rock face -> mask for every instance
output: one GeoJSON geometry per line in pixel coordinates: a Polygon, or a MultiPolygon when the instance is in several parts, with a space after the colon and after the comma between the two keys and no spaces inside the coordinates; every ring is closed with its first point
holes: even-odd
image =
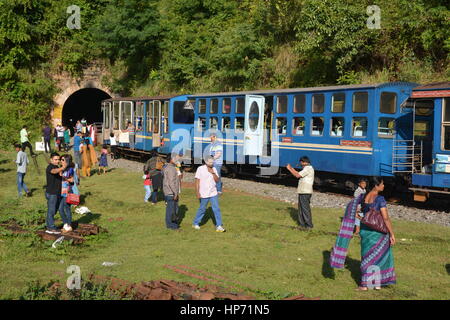
{"type": "MultiPolygon", "coordinates": [[[[241,191],[260,196],[267,197],[297,205],[298,199],[295,187],[252,181],[248,180],[234,179],[223,177],[222,180],[225,193],[227,189],[241,191]]],[[[393,204],[387,204],[388,211],[391,218],[411,221],[437,224],[450,227],[450,213],[435,210],[423,209],[393,204]]],[[[311,199],[311,203],[312,207],[330,208],[336,208],[344,210],[347,204],[352,199],[348,196],[315,191],[311,199]]],[[[142,172],[143,164],[138,162],[123,159],[119,159],[114,162],[109,161],[110,167],[121,168],[136,172],[142,172]]],[[[194,173],[189,172],[185,172],[183,178],[183,182],[190,184],[194,182],[194,173]]]]}

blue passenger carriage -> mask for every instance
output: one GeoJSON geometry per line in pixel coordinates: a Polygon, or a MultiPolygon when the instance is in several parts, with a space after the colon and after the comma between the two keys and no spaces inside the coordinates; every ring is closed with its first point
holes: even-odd
{"type": "Polygon", "coordinates": [[[190,133],[193,122],[193,108],[189,109],[186,105],[187,96],[183,95],[173,96],[135,97],[106,99],[102,102],[103,120],[103,138],[106,143],[109,143],[110,134],[113,133],[119,146],[119,152],[138,158],[145,158],[150,150],[155,150],[160,153],[165,154],[169,153],[178,141],[171,141],[171,132],[178,129],[183,129],[190,133]],[[126,129],[129,121],[133,122],[135,129],[135,150],[129,150],[129,134],[126,129]]]}
{"type": "Polygon", "coordinates": [[[422,86],[414,88],[411,98],[408,101],[407,105],[412,115],[412,120],[410,124],[412,131],[408,139],[412,142],[410,146],[412,157],[409,165],[412,178],[411,182],[413,186],[411,189],[415,195],[415,200],[424,201],[432,194],[436,196],[442,195],[448,197],[450,185],[450,82],[442,82],[422,86]]]}
{"type": "MultiPolygon", "coordinates": [[[[402,113],[401,106],[408,98],[416,84],[408,83],[386,83],[384,84],[339,86],[289,89],[259,90],[255,91],[191,95],[191,99],[195,100],[195,110],[194,141],[204,149],[209,142],[208,133],[214,131],[221,137],[224,145],[224,160],[227,168],[233,167],[235,171],[248,169],[248,165],[256,164],[263,169],[272,166],[270,172],[274,173],[273,167],[283,168],[289,163],[298,168],[298,159],[304,155],[308,156],[316,170],[325,174],[328,179],[337,179],[337,175],[372,176],[394,177],[392,157],[394,139],[407,139],[411,114],[402,113]]],[[[407,156],[409,151],[404,150],[397,153],[407,156]]],[[[275,174],[281,174],[284,170],[276,170],[275,174]]]]}

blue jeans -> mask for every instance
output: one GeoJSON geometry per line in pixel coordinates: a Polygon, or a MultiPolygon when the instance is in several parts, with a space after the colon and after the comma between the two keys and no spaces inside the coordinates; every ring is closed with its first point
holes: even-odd
{"type": "Polygon", "coordinates": [[[24,179],[25,173],[23,173],[17,172],[17,177],[16,182],[17,180],[18,196],[21,197],[22,195],[22,188],[26,194],[27,192],[28,194],[28,190],[29,191],[24,181],[24,179]]]}
{"type": "Polygon", "coordinates": [[[172,221],[172,216],[177,214],[178,212],[178,200],[174,200],[174,196],[172,195],[168,195],[164,197],[166,202],[167,202],[166,209],[166,218],[165,216],[166,223],[166,227],[169,229],[177,229],[179,228],[178,221],[172,221]]]}
{"type": "Polygon", "coordinates": [[[144,200],[146,202],[148,202],[149,199],[152,193],[152,186],[148,185],[144,185],[145,193],[146,191],[145,195],[144,200]]]}
{"type": "Polygon", "coordinates": [[[218,192],[222,192],[222,187],[221,174],[221,170],[222,164],[214,164],[213,167],[216,168],[218,174],[219,180],[216,184],[216,187],[218,192]]]}
{"type": "Polygon", "coordinates": [[[54,217],[58,208],[60,208],[61,197],[60,194],[56,195],[45,193],[45,194],[47,201],[47,208],[48,206],[46,221],[46,225],[48,229],[56,229],[56,227],[54,224],[54,217]]]}
{"type": "Polygon", "coordinates": [[[151,194],[151,200],[153,203],[157,203],[157,201],[158,189],[153,189],[152,193],[151,194]]]}
{"type": "Polygon", "coordinates": [[[219,205],[218,195],[215,196],[207,198],[201,198],[200,201],[200,206],[198,210],[195,218],[193,222],[194,225],[199,225],[206,211],[208,203],[211,202],[211,206],[215,217],[216,223],[216,227],[221,226],[222,224],[221,214],[220,210],[219,205]]]}
{"type": "Polygon", "coordinates": [[[66,202],[66,197],[61,197],[60,205],[59,208],[60,214],[64,224],[68,224],[71,225],[72,221],[71,205],[66,202]]]}

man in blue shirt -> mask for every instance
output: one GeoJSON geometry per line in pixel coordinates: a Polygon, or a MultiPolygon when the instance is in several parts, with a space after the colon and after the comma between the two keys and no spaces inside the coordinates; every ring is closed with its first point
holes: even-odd
{"type": "Polygon", "coordinates": [[[82,161],[81,157],[80,146],[82,143],[82,136],[81,131],[78,131],[75,136],[74,139],[73,152],[74,150],[74,163],[76,164],[77,174],[79,174],[79,170],[82,166],[82,161]]]}
{"type": "Polygon", "coordinates": [[[221,143],[217,140],[217,137],[215,133],[211,133],[210,135],[211,143],[209,146],[209,150],[210,156],[212,156],[214,160],[214,162],[213,167],[216,168],[219,177],[219,181],[216,183],[217,191],[219,195],[222,194],[221,168],[223,164],[223,147],[221,143]]]}
{"type": "Polygon", "coordinates": [[[22,149],[22,146],[19,144],[15,144],[15,148],[17,153],[16,160],[15,162],[17,166],[17,180],[16,178],[17,183],[18,193],[19,199],[22,195],[22,189],[28,197],[31,196],[31,193],[27,187],[24,181],[24,178],[27,171],[27,165],[29,162],[27,155],[22,149]]]}

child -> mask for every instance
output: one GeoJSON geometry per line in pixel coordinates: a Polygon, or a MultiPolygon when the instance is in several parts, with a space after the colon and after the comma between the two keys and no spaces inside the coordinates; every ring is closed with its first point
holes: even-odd
{"type": "Polygon", "coordinates": [[[144,179],[144,188],[146,192],[144,199],[145,202],[148,202],[152,192],[152,183],[149,172],[150,171],[146,170],[142,178],[144,179]]]}
{"type": "Polygon", "coordinates": [[[99,166],[99,172],[97,173],[101,174],[101,172],[106,173],[107,167],[108,167],[107,158],[108,153],[107,146],[104,144],[102,147],[101,152],[99,166]]]}
{"type": "MultiPolygon", "coordinates": [[[[365,179],[364,178],[360,178],[358,182],[358,187],[355,191],[354,194],[354,198],[358,198],[361,194],[365,194],[366,192],[366,187],[367,183],[365,179]]],[[[358,235],[360,231],[360,221],[363,217],[364,216],[361,210],[361,206],[362,205],[358,204],[356,215],[355,223],[356,229],[354,235],[358,235]]]]}
{"type": "Polygon", "coordinates": [[[110,135],[110,139],[111,153],[110,153],[112,161],[114,162],[117,158],[116,149],[117,143],[115,138],[114,133],[111,132],[110,135]]]}

